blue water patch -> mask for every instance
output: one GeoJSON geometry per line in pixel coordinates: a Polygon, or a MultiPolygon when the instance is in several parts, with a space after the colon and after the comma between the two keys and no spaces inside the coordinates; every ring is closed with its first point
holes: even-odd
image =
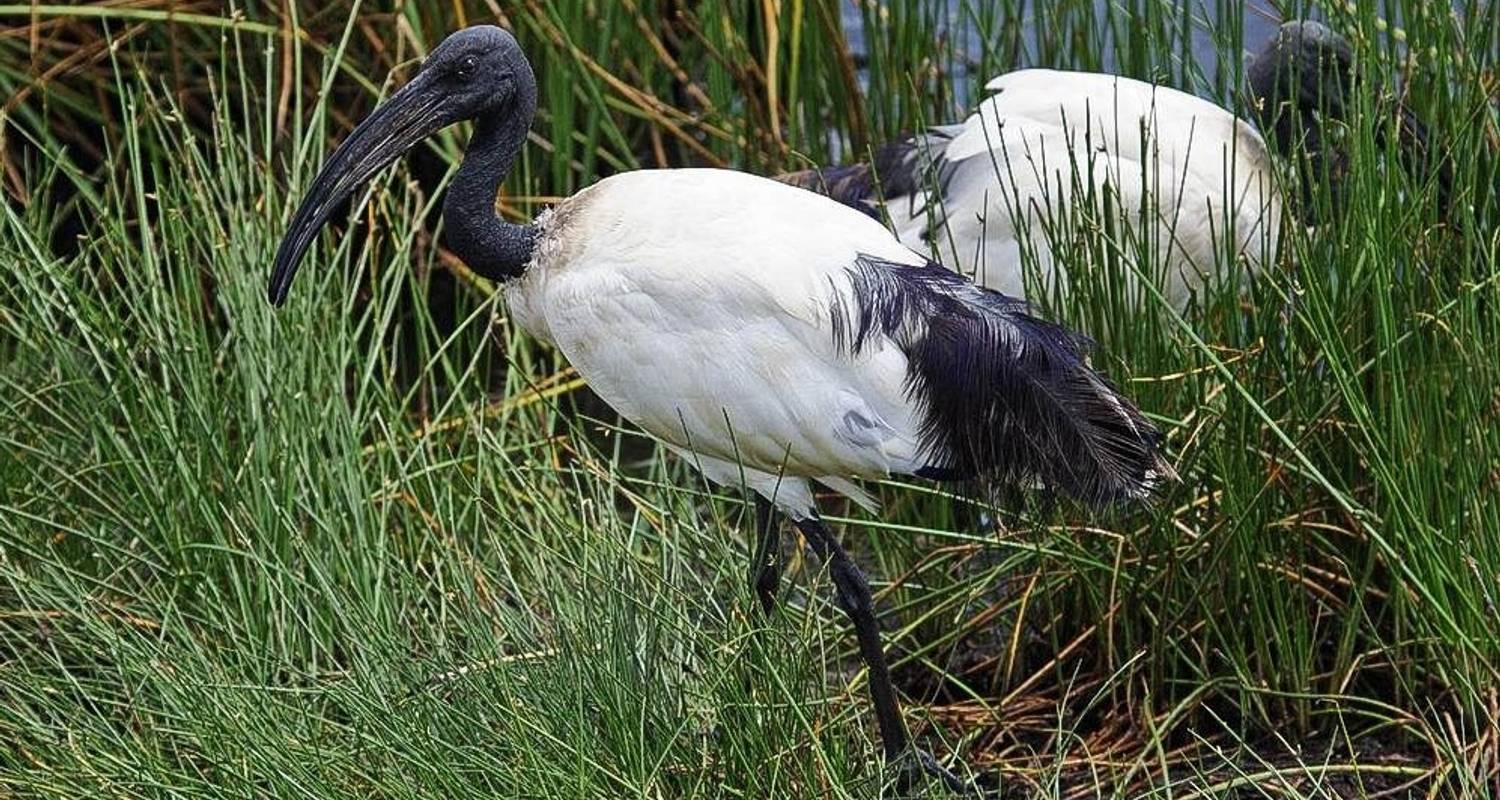
{"type": "MultiPolygon", "coordinates": [[[[970,64],[984,63],[987,43],[973,21],[976,4],[986,0],[920,0],[917,7],[939,19],[939,37],[946,42],[961,42],[961,48],[948,47],[970,64]]],[[[1217,81],[1220,58],[1212,31],[1234,21],[1223,19],[1221,3],[1210,0],[1197,0],[1191,10],[1192,26],[1191,52],[1198,69],[1211,86],[1217,81]]],[[[1238,5],[1245,49],[1255,50],[1272,36],[1283,19],[1268,0],[1250,0],[1238,5]]],[[[1018,20],[1004,20],[1003,25],[1020,25],[1021,66],[1068,66],[1044,63],[1037,55],[1043,51],[1042,22],[1038,20],[1034,9],[1018,20]]],[[[855,2],[840,3],[843,26],[856,60],[862,63],[867,53],[867,34],[863,15],[855,2]]],[[[953,80],[957,103],[966,110],[970,105],[969,86],[980,86],[994,75],[969,75],[967,80],[953,80]]],[[[1117,0],[1094,0],[1095,18],[1104,19],[1109,12],[1118,18],[1127,13],[1117,0]]],[[[1117,72],[1118,64],[1112,38],[1106,36],[1104,50],[1099,55],[1102,71],[1117,72]]],[[[1007,30],[1006,37],[1013,38],[1015,34],[1007,30]]]]}

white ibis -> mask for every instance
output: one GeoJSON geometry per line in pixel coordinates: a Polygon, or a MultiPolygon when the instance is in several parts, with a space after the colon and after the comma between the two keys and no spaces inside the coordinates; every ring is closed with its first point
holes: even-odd
{"type": "Polygon", "coordinates": [[[1169,469],[1157,453],[1157,430],[1085,362],[1083,338],[1032,316],[1022,302],[982,288],[912,252],[874,220],[825,196],[735,171],[696,169],[625,172],[563,200],[531,224],[511,224],[494,213],[494,197],[525,140],[537,104],[533,71],[513,36],[496,27],[477,26],[456,32],[435,48],[416,76],[361,123],[335,151],[307,191],[276,255],[268,299],[281,305],[304,253],[338,205],[353,189],[423,138],[459,120],[474,119],[474,133],[444,206],[447,243],[471,268],[504,284],[513,320],[531,335],[557,346],[604,401],[720,484],[746,485],[758,495],[760,551],[751,582],[769,608],[777,580],[775,512],[789,517],[829,567],[840,607],[853,621],[888,759],[935,774],[957,787],[952,774],[910,744],[884,658],[870,592],[859,569],[818,517],[813,482],[864,502],[854,479],[901,475],[946,480],[982,478],[1041,481],[1090,500],[1142,497],[1169,469]]]}
{"type": "MultiPolygon", "coordinates": [[[[1085,262],[1064,263],[1054,252],[1052,236],[1065,214],[1084,210],[1095,224],[1117,223],[1147,243],[1156,263],[1135,265],[1180,310],[1218,280],[1239,281],[1275,259],[1283,207],[1266,144],[1253,126],[1220,106],[1181,91],[1109,74],[1030,69],[998,76],[985,86],[992,94],[961,124],[935,127],[877,150],[872,163],[793,172],[779,179],[823,193],[878,217],[881,200],[900,241],[996,290],[1024,298],[1023,253],[1034,253],[1041,285],[1054,297],[1068,293],[1068,271],[1095,267],[1085,262]]],[[[1326,146],[1320,115],[1341,118],[1353,79],[1351,46],[1342,37],[1316,21],[1284,24],[1248,66],[1248,84],[1263,126],[1276,131],[1279,145],[1306,150],[1315,177],[1343,172],[1343,156],[1326,146]]],[[[1403,106],[1401,120],[1403,145],[1425,145],[1425,133],[1403,106]]],[[[1123,240],[1117,245],[1133,257],[1136,246],[1123,240]]]]}

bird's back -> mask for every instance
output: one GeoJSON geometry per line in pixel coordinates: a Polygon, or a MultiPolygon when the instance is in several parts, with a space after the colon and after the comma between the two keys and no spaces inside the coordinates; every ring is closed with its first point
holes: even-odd
{"type": "Polygon", "coordinates": [[[598,268],[607,273],[619,264],[630,264],[621,272],[632,280],[689,285],[704,283],[740,289],[748,297],[766,297],[798,317],[806,313],[801,307],[847,265],[853,253],[863,252],[896,262],[923,263],[924,259],[896,240],[877,220],[814,193],[752,174],[720,169],[635,170],[613,175],[560,203],[550,214],[538,249],[538,274],[555,276],[579,269],[598,268]]]}
{"type": "Polygon", "coordinates": [[[1254,128],[1225,108],[1189,93],[1123,76],[1063,70],[1027,69],[1000,75],[985,84],[989,96],[965,123],[963,133],[955,138],[945,155],[954,161],[983,154],[1004,137],[1003,126],[1022,126],[1039,132],[1067,130],[1070,140],[1107,148],[1116,157],[1144,163],[1157,153],[1174,161],[1190,161],[1204,174],[1219,168],[1227,147],[1247,171],[1270,168],[1266,146],[1254,128]],[[1142,137],[1144,127],[1151,135],[1142,137]]]}

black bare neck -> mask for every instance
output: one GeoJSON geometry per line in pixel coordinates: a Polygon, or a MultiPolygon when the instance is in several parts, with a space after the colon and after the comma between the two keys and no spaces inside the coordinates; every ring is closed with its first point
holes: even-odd
{"type": "Polygon", "coordinates": [[[445,240],[454,253],[479,275],[494,280],[505,281],[520,276],[531,260],[537,236],[535,225],[510,223],[499,215],[495,207],[498,191],[525,143],[536,106],[536,85],[529,74],[517,75],[516,95],[511,102],[489,111],[478,119],[461,167],[448,194],[444,208],[445,240]]]}

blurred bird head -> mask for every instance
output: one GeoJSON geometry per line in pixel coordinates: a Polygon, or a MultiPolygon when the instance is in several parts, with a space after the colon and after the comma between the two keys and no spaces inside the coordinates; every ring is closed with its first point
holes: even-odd
{"type": "Polygon", "coordinates": [[[1257,103],[1257,112],[1266,128],[1274,127],[1274,120],[1290,108],[1306,111],[1317,111],[1342,118],[1357,80],[1353,49],[1348,40],[1321,23],[1314,21],[1292,21],[1283,24],[1249,63],[1248,85],[1257,103]]]}
{"type": "Polygon", "coordinates": [[[1380,81],[1373,81],[1356,65],[1353,47],[1348,40],[1319,21],[1300,20],[1284,23],[1247,65],[1247,86],[1259,125],[1284,155],[1309,167],[1303,175],[1304,216],[1311,222],[1319,222],[1315,186],[1325,180],[1336,207],[1342,204],[1341,183],[1349,169],[1349,150],[1337,140],[1336,126],[1350,122],[1350,115],[1357,106],[1356,91],[1371,90],[1370,107],[1377,116],[1375,130],[1378,146],[1394,136],[1402,165],[1418,183],[1436,176],[1440,213],[1446,213],[1452,169],[1429,140],[1427,128],[1399,97],[1380,91],[1380,81]]]}

